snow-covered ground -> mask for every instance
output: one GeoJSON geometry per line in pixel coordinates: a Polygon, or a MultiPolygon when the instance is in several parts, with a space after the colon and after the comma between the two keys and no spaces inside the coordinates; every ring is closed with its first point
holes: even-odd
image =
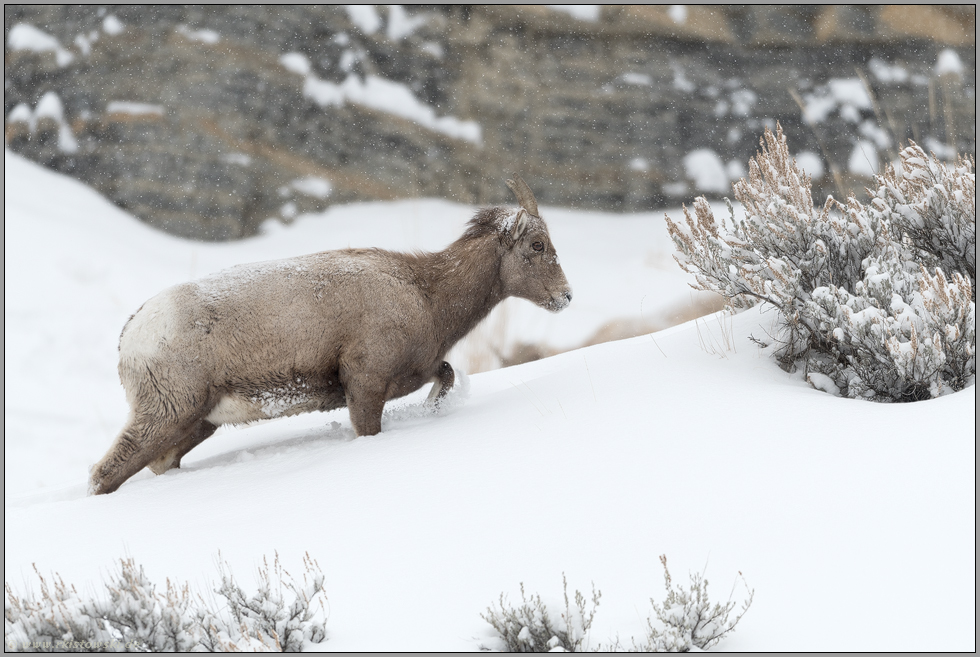
{"type": "MultiPolygon", "coordinates": [[[[722,650],[975,650],[975,389],[916,404],[882,405],[832,397],[783,372],[748,337],[765,338],[774,317],[757,311],[710,317],[641,337],[574,350],[535,362],[472,375],[467,397],[443,416],[428,416],[418,405],[424,392],[392,404],[378,436],[355,439],[345,410],[222,429],[185,459],[183,469],[155,477],[144,471],[110,496],[85,496],[86,467],[103,455],[128,412],[115,371],[116,341],[124,320],[147,298],[166,286],[235,264],[345,246],[439,249],[457,236],[473,209],[436,200],[343,206],[235,244],[201,244],[167,237],[137,222],[85,187],[5,152],[5,580],[21,591],[33,580],[31,564],[91,591],[120,556],[132,556],[161,585],[166,577],[206,589],[219,549],[245,587],[261,557],[277,551],[288,569],[298,572],[304,551],[315,557],[326,574],[328,650],[471,650],[490,640],[490,628],[478,615],[503,592],[519,600],[518,584],[557,603],[564,571],[571,589],[597,587],[603,595],[591,634],[592,644],[643,635],[651,598],[664,599],[659,554],[667,555],[676,582],[704,569],[714,598],[726,599],[739,570],[756,592],[754,604],[722,650]]],[[[509,305],[499,332],[564,350],[583,343],[609,319],[666,313],[691,296],[672,261],[661,214],[617,216],[545,208],[544,212],[576,298],[566,311],[554,316],[521,301],[509,305]]]]}
{"type": "MultiPolygon", "coordinates": [[[[423,200],[338,206],[319,216],[300,216],[289,228],[273,221],[262,236],[233,243],[209,244],[170,237],[137,221],[83,185],[5,152],[5,377],[8,382],[5,399],[5,427],[16,440],[7,440],[6,455],[22,465],[6,470],[5,493],[18,493],[85,478],[87,467],[100,458],[125,419],[127,408],[116,370],[118,337],[124,322],[143,302],[164,288],[238,264],[288,257],[327,249],[372,246],[401,250],[440,250],[458,237],[475,208],[434,200],[423,200]],[[57,452],[55,463],[44,457],[57,452]]],[[[521,299],[507,300],[449,358],[468,373],[493,368],[519,344],[529,344],[546,353],[575,348],[593,339],[597,331],[668,326],[712,298],[688,287],[692,279],[677,267],[661,212],[621,215],[544,208],[565,271],[575,293],[575,303],[556,316],[521,299]]]]}

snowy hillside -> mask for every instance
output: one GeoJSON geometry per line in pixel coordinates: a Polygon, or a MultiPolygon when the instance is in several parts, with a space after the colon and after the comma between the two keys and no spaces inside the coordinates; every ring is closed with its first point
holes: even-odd
{"type": "MultiPolygon", "coordinates": [[[[304,551],[317,559],[326,575],[328,650],[473,650],[493,639],[480,615],[502,592],[519,601],[519,584],[557,603],[564,572],[572,589],[603,591],[590,638],[592,645],[644,634],[650,598],[664,599],[659,554],[667,554],[675,579],[705,570],[713,596],[724,602],[739,570],[755,590],[755,601],[735,633],[718,647],[727,650],[975,650],[975,389],[916,404],[880,405],[832,397],[783,372],[748,337],[765,338],[774,317],[752,310],[733,317],[717,315],[641,337],[575,350],[526,364],[472,375],[456,406],[439,417],[421,411],[420,394],[390,405],[380,435],[355,439],[345,410],[223,429],[186,457],[183,468],[156,478],[144,471],[109,496],[85,497],[85,468],[101,456],[125,419],[126,407],[115,374],[115,343],[123,321],[144,299],[169,284],[238,263],[349,245],[436,249],[455,238],[471,209],[435,201],[349,206],[237,244],[201,245],[170,238],[145,227],[80,185],[5,153],[5,580],[22,591],[34,580],[31,563],[91,591],[120,556],[132,556],[160,584],[168,577],[206,590],[219,549],[246,588],[261,557],[277,551],[288,569],[299,570],[304,551]]],[[[686,298],[683,276],[668,273],[669,246],[655,217],[603,217],[568,211],[544,211],[575,296],[567,312],[552,316],[526,304],[513,306],[513,331],[560,348],[580,344],[609,318],[670,306],[686,298]]]]}
{"type": "MultiPolygon", "coordinates": [[[[6,391],[7,455],[32,466],[9,469],[4,484],[8,494],[85,479],[88,467],[103,455],[128,413],[116,370],[118,336],[125,321],[143,302],[166,287],[238,264],[294,256],[327,249],[372,246],[400,250],[440,250],[459,236],[475,208],[436,200],[409,201],[338,206],[321,215],[300,217],[288,228],[277,222],[267,223],[264,235],[231,243],[204,243],[170,237],[139,222],[86,187],[5,150],[5,376],[19,383],[6,391]],[[51,408],[52,381],[63,394],[55,410],[51,408]],[[59,453],[58,462],[35,467],[51,452],[59,453]],[[64,432],[70,428],[73,438],[66,442],[64,432]]],[[[593,339],[596,332],[660,328],[701,313],[698,309],[715,302],[711,296],[694,292],[688,285],[693,279],[676,267],[662,212],[622,215],[544,208],[544,213],[575,296],[575,303],[557,316],[520,299],[506,301],[449,357],[452,364],[470,373],[500,366],[501,358],[527,345],[544,354],[577,347],[593,339]]]]}

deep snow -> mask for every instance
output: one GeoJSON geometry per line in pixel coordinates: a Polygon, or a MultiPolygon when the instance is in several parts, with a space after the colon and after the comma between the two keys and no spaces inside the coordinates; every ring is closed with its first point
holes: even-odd
{"type": "MultiPolygon", "coordinates": [[[[85,479],[87,468],[103,455],[128,413],[116,370],[119,333],[127,318],[148,299],[167,287],[243,263],[273,260],[327,249],[372,246],[400,250],[441,249],[459,236],[475,208],[442,201],[423,200],[338,206],[316,217],[300,217],[288,228],[270,221],[265,235],[233,243],[208,244],[169,237],[142,224],[83,185],[43,169],[14,154],[5,152],[5,379],[19,382],[5,394],[5,428],[19,438],[6,444],[6,455],[25,465],[6,470],[5,493],[18,493],[85,479]],[[61,393],[54,409],[50,400],[53,380],[61,393]]],[[[661,212],[622,216],[544,208],[564,269],[575,293],[575,303],[556,316],[522,300],[508,300],[449,358],[456,366],[472,372],[500,364],[495,351],[510,352],[518,342],[544,345],[550,349],[568,349],[581,345],[608,322],[623,317],[662,327],[704,297],[689,288],[690,277],[678,270],[661,212]]]]}
{"type": "MultiPolygon", "coordinates": [[[[468,650],[490,640],[489,626],[478,616],[502,591],[515,601],[519,584],[557,603],[564,571],[572,589],[600,588],[603,596],[591,633],[592,644],[642,635],[651,599],[665,594],[658,555],[667,554],[675,582],[705,568],[714,598],[725,600],[739,570],[756,592],[755,601],[734,635],[718,647],[728,650],[975,650],[975,389],[916,404],[882,405],[832,397],[781,371],[748,337],[765,338],[774,317],[753,309],[734,317],[716,315],[637,338],[576,350],[528,364],[472,375],[466,402],[437,417],[417,409],[425,391],[390,406],[380,435],[355,439],[345,410],[223,429],[187,457],[183,468],[156,478],[144,471],[110,496],[84,496],[85,467],[100,457],[125,419],[126,407],[114,372],[117,331],[140,303],[164,286],[238,263],[349,245],[438,248],[455,238],[472,209],[440,201],[351,205],[238,244],[202,245],[164,236],[143,226],[81,185],[5,152],[5,580],[21,591],[33,580],[31,564],[91,590],[119,556],[132,556],[160,584],[167,577],[206,588],[219,549],[247,589],[255,566],[274,551],[296,572],[307,550],[324,568],[329,605],[327,650],[468,650]]],[[[556,247],[577,295],[567,311],[555,316],[524,303],[508,317],[519,332],[565,348],[580,342],[610,317],[637,315],[640,298],[679,295],[659,214],[624,218],[545,208],[556,247]]]]}

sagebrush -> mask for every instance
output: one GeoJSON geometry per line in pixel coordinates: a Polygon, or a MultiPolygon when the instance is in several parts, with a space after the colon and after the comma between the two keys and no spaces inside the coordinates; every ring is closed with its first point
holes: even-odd
{"type": "Polygon", "coordinates": [[[601,651],[680,652],[709,649],[733,631],[752,603],[754,591],[749,589],[740,611],[730,621],[730,616],[736,605],[731,597],[723,604],[711,602],[708,595],[708,583],[703,574],[692,573],[689,588],[674,583],[667,567],[666,556],[661,556],[667,594],[663,604],[651,599],[655,618],[647,618],[647,635],[639,642],[634,638],[630,646],[624,646],[618,638],[610,644],[598,643],[590,648],[587,640],[602,594],[593,587],[591,608],[582,593],[576,590],[572,601],[568,596],[567,579],[563,576],[564,612],[557,612],[547,606],[537,594],[528,596],[520,584],[521,605],[513,607],[501,593],[498,605],[492,604],[481,617],[493,627],[500,642],[500,647],[507,652],[547,652],[556,651],[579,652],[590,649],[601,651]]]}
{"type": "Polygon", "coordinates": [[[740,610],[731,621],[729,617],[737,604],[730,597],[724,604],[712,603],[708,595],[708,582],[703,573],[691,573],[689,589],[674,583],[668,569],[666,555],[660,555],[660,561],[663,567],[667,595],[662,605],[650,599],[658,624],[648,617],[648,632],[645,642],[634,644],[634,648],[642,652],[689,652],[694,647],[703,650],[708,650],[733,631],[751,605],[755,592],[746,586],[747,595],[740,610]]]}
{"type": "Polygon", "coordinates": [[[581,651],[593,621],[601,596],[593,585],[591,608],[587,608],[586,598],[579,590],[574,591],[574,605],[568,596],[567,579],[563,576],[564,612],[553,612],[542,601],[540,595],[527,596],[522,582],[520,586],[522,602],[518,607],[511,606],[502,592],[499,599],[499,610],[492,604],[481,617],[494,628],[508,652],[546,652],[557,650],[572,652],[581,651]]]}
{"type": "Polygon", "coordinates": [[[700,289],[715,291],[726,297],[733,310],[763,302],[779,310],[779,333],[773,337],[776,358],[788,370],[802,367],[813,386],[848,397],[887,401],[916,401],[958,390],[975,383],[975,161],[965,157],[950,165],[940,161],[912,143],[902,151],[900,161],[875,177],[875,186],[866,205],[851,195],[844,205],[830,196],[822,208],[813,206],[810,179],[792,158],[780,127],[775,135],[767,128],[758,155],[749,162],[749,177],[733,184],[734,195],[745,209],[745,220],[737,221],[729,203],[729,219],[717,220],[704,196],[694,200],[693,212],[684,206],[684,227],[666,217],[680,266],[695,276],[700,289]]]}
{"type": "Polygon", "coordinates": [[[160,593],[133,559],[121,559],[118,570],[105,584],[106,596],[83,595],[57,575],[51,576],[51,583],[35,569],[39,582],[40,596],[16,594],[9,583],[5,583],[5,647],[7,651],[36,652],[298,651],[325,641],[324,576],[317,563],[305,554],[303,582],[298,582],[282,568],[277,554],[271,568],[265,559],[258,570],[259,590],[253,595],[247,595],[235,581],[226,564],[219,565],[221,583],[215,591],[225,602],[221,608],[192,593],[187,585],[177,586],[167,580],[165,590],[160,593]]]}

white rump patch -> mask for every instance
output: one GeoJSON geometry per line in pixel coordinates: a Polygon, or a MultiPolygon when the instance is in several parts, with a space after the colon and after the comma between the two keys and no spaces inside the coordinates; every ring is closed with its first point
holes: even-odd
{"type": "Polygon", "coordinates": [[[169,337],[174,336],[174,327],[175,303],[173,297],[173,290],[167,290],[148,300],[126,326],[120,340],[120,354],[123,359],[129,358],[150,357],[156,354],[169,337]]]}

